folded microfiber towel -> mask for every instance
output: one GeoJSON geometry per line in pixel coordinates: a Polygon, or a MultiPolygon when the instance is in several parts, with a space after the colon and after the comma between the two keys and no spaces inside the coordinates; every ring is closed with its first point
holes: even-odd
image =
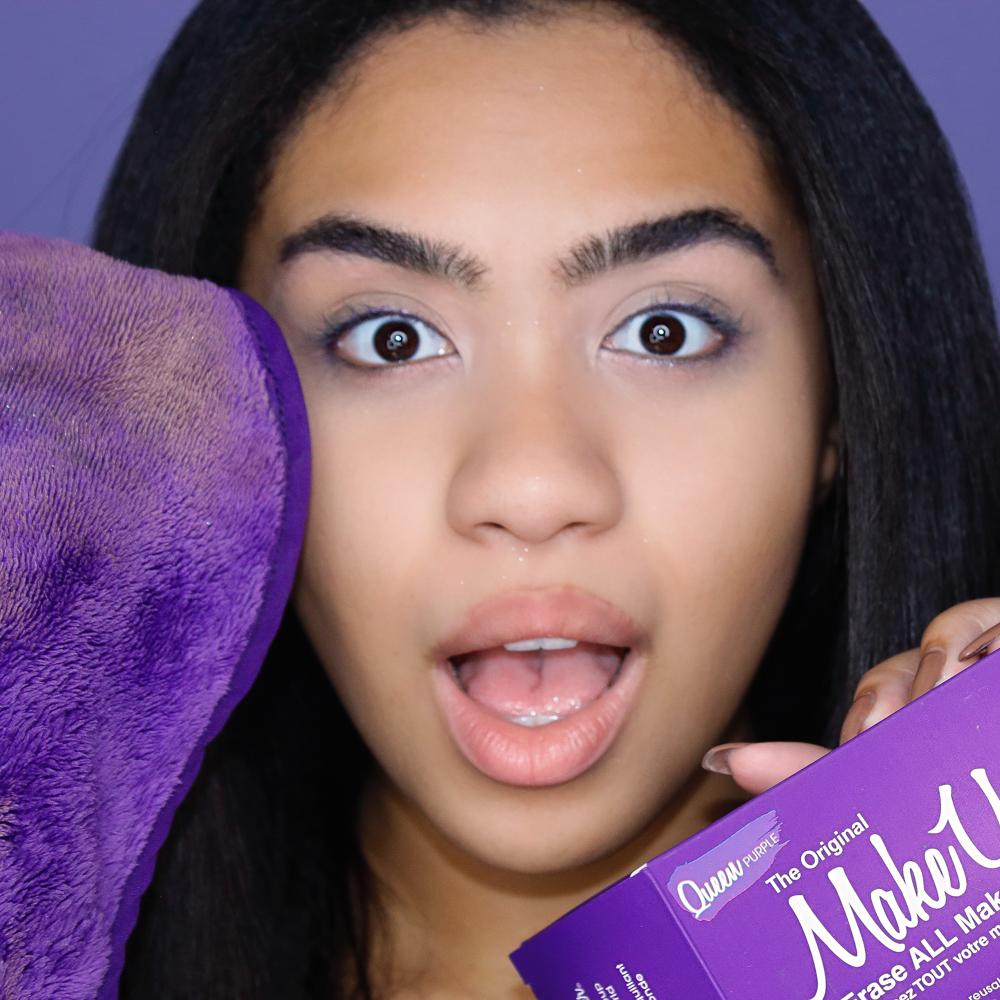
{"type": "Polygon", "coordinates": [[[310,476],[308,431],[300,383],[280,330],[262,306],[236,289],[138,267],[70,242],[0,231],[0,1000],[107,1000],[116,996],[128,938],[175,811],[196,778],[206,748],[253,682],[282,619],[303,540],[310,476]]]}

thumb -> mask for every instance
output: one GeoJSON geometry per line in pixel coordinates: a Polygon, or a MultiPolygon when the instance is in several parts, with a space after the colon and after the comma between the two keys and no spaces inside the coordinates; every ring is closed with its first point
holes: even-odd
{"type": "Polygon", "coordinates": [[[727,743],[710,748],[703,759],[702,766],[708,770],[730,775],[739,786],[752,794],[759,794],[825,755],[830,749],[818,745],[796,742],[761,742],[757,743],[727,743]]]}

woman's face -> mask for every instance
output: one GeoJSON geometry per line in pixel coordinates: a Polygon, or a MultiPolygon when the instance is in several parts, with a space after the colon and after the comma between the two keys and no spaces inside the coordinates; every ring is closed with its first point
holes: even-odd
{"type": "MultiPolygon", "coordinates": [[[[671,801],[736,713],[788,597],[813,504],[835,472],[835,445],[828,440],[829,373],[807,242],[780,187],[765,165],[751,131],[646,30],[608,15],[574,13],[541,24],[476,31],[457,18],[425,23],[381,42],[359,64],[347,87],[320,99],[282,149],[248,238],[239,281],[280,323],[297,365],[309,412],[313,473],[307,534],[292,601],[326,670],[391,786],[452,842],[487,864],[525,872],[564,870],[604,856],[646,827],[671,801]],[[437,663],[438,646],[481,601],[515,592],[541,597],[573,591],[611,602],[634,620],[638,654],[598,702],[626,683],[631,695],[606,732],[591,720],[581,731],[572,715],[546,725],[491,721],[497,705],[457,719],[474,702],[437,663]],[[316,227],[280,259],[285,240],[327,216],[348,217],[361,225],[316,227]],[[368,226],[403,231],[421,240],[404,260],[402,239],[373,240],[368,226]],[[338,344],[323,346],[322,332],[367,310],[383,314],[347,325],[338,344]],[[597,237],[640,223],[652,223],[600,250],[597,237]],[[443,246],[445,267],[432,267],[431,244],[443,246]]],[[[489,657],[462,678],[479,699],[593,696],[598,659],[578,651],[489,657]]]]}

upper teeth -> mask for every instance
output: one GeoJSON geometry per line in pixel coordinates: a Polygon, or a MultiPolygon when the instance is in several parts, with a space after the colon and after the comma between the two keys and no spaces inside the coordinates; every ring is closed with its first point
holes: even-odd
{"type": "Polygon", "coordinates": [[[572,648],[578,644],[578,640],[569,639],[558,637],[538,637],[504,644],[504,648],[509,651],[525,651],[541,649],[551,650],[556,649],[572,648]]]}

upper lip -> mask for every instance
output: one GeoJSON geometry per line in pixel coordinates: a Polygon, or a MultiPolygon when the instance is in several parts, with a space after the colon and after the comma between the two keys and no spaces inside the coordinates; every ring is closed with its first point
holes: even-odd
{"type": "Polygon", "coordinates": [[[631,616],[612,602],[574,586],[567,585],[556,589],[510,592],[489,598],[469,608],[461,623],[435,645],[434,654],[437,660],[449,659],[469,652],[491,648],[525,639],[546,636],[557,636],[616,647],[634,647],[645,639],[643,631],[631,616]]]}

